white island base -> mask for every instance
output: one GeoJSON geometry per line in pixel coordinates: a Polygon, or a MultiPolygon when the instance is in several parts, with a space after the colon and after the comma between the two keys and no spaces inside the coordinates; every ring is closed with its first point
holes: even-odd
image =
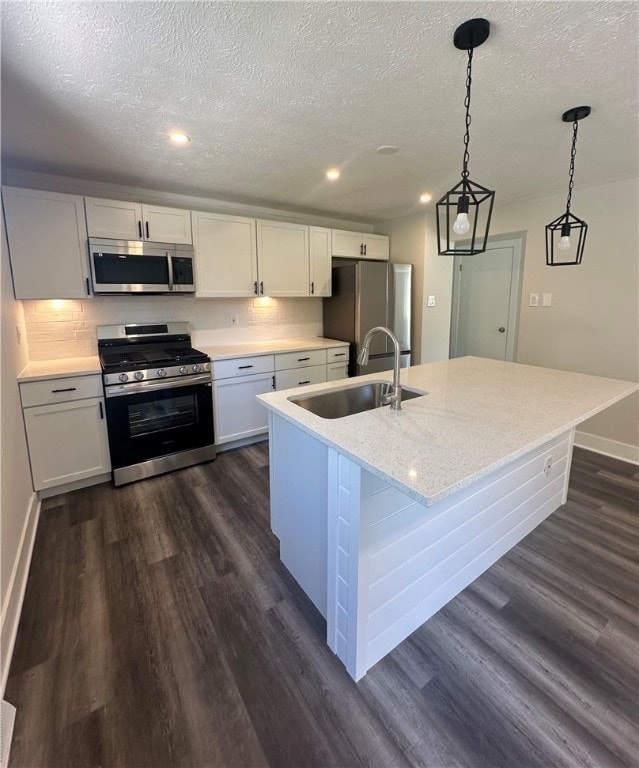
{"type": "Polygon", "coordinates": [[[356,681],[363,677],[369,669],[514,546],[566,500],[574,434],[574,427],[428,507],[289,421],[270,412],[271,519],[273,532],[280,540],[280,558],[327,621],[327,642],[356,681]]]}

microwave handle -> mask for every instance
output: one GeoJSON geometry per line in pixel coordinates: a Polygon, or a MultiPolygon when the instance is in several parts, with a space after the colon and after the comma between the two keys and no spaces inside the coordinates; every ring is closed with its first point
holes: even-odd
{"type": "Polygon", "coordinates": [[[168,264],[168,286],[170,291],[174,291],[174,282],[173,265],[172,254],[168,251],[166,253],[168,264]]]}

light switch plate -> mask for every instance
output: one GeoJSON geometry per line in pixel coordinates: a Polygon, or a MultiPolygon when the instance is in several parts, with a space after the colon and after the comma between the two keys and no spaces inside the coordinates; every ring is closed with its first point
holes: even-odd
{"type": "Polygon", "coordinates": [[[529,306],[532,307],[538,307],[539,305],[539,294],[537,293],[530,293],[529,298],[529,306]]]}
{"type": "Polygon", "coordinates": [[[542,293],[542,306],[545,307],[551,307],[552,305],[552,293],[542,293]]]}
{"type": "Polygon", "coordinates": [[[427,296],[427,307],[435,307],[436,302],[435,301],[435,297],[434,295],[431,295],[427,296]]]}

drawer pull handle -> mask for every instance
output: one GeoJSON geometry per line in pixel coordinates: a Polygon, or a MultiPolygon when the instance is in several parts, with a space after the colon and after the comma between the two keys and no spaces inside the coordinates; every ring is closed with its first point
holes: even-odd
{"type": "Polygon", "coordinates": [[[146,238],[147,240],[150,239],[149,224],[149,223],[147,220],[145,223],[146,234],[146,238]]]}
{"type": "Polygon", "coordinates": [[[335,357],[345,356],[346,353],[335,353],[334,356],[335,357]]]}
{"type": "Polygon", "coordinates": [[[304,380],[306,381],[302,381],[298,382],[298,385],[310,384],[311,383],[310,380],[304,380]]]}
{"type": "Polygon", "coordinates": [[[142,223],[139,219],[137,223],[138,224],[138,228],[139,238],[141,241],[143,236],[142,231],[142,223]]]}
{"type": "Polygon", "coordinates": [[[239,366],[238,369],[247,369],[255,367],[252,365],[241,365],[243,366],[239,366]]]}
{"type": "Polygon", "coordinates": [[[77,387],[71,387],[69,388],[54,389],[50,391],[53,393],[69,392],[76,391],[77,387]]]}
{"type": "Polygon", "coordinates": [[[310,357],[305,357],[301,358],[298,358],[298,362],[306,361],[310,360],[310,357]]]}

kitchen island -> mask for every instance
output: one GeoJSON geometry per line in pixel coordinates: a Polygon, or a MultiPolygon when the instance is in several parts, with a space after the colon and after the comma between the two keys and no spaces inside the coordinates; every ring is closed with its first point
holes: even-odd
{"type": "MultiPolygon", "coordinates": [[[[469,357],[405,369],[401,373],[402,385],[427,393],[403,403],[400,412],[383,407],[337,419],[323,419],[290,400],[300,392],[288,390],[258,396],[269,410],[271,492],[271,528],[280,541],[280,558],[327,620],[327,642],[356,680],[566,501],[575,425],[638,390],[635,383],[469,357]]],[[[306,394],[392,378],[390,372],[305,388],[306,394]]]]}

